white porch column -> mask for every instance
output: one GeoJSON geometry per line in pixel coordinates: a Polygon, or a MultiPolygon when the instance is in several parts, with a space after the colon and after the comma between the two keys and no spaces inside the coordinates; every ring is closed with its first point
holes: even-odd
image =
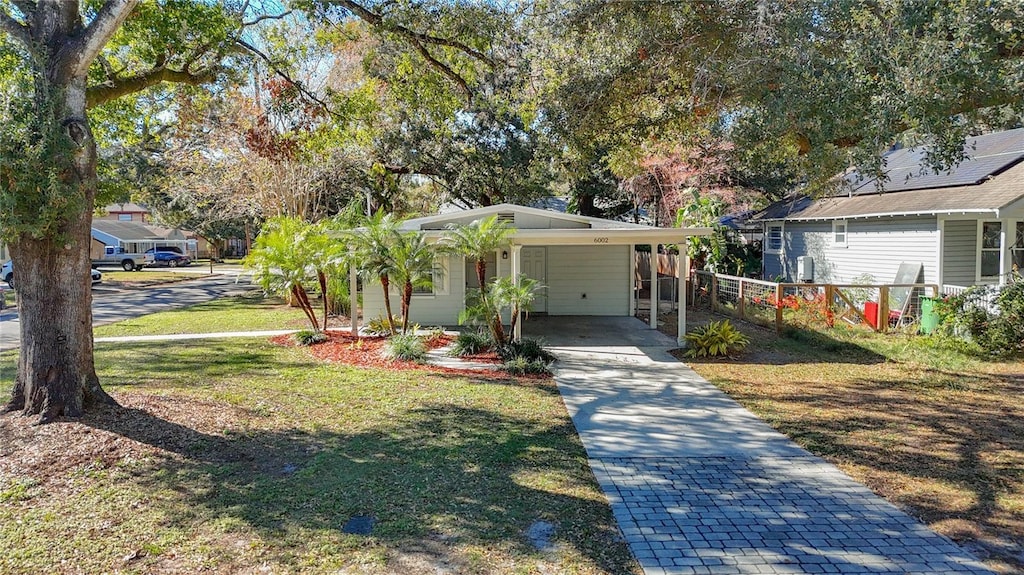
{"type": "Polygon", "coordinates": [[[635,317],[636,313],[636,257],[635,244],[630,244],[629,247],[630,267],[629,278],[629,315],[635,317]]]}
{"type": "Polygon", "coordinates": [[[999,284],[1001,286],[1006,284],[1011,270],[1010,246],[1011,230],[1009,229],[1012,222],[1004,219],[1000,221],[1000,230],[999,273],[1000,273],[999,284]]]}
{"type": "MultiPolygon", "coordinates": [[[[521,266],[521,245],[514,244],[510,246],[511,252],[511,278],[517,288],[520,284],[521,266]]],[[[512,336],[514,341],[518,341],[521,339],[522,325],[522,314],[520,309],[515,318],[515,328],[512,336]]]]}
{"type": "Polygon", "coordinates": [[[651,244],[650,271],[650,279],[651,283],[650,292],[650,315],[649,324],[652,329],[657,329],[658,303],[658,259],[657,244],[651,244]]]}
{"type": "Polygon", "coordinates": [[[685,251],[687,244],[686,238],[678,244],[680,247],[680,252],[677,256],[676,268],[677,276],[677,342],[681,345],[685,342],[686,326],[686,280],[688,276],[688,263],[685,251]]]}
{"type": "Polygon", "coordinates": [[[352,337],[358,336],[358,291],[357,270],[355,264],[350,264],[349,284],[350,282],[350,326],[352,337]]]}

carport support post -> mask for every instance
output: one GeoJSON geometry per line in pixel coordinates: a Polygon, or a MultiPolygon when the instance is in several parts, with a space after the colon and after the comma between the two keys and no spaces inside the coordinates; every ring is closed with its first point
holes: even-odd
{"type": "Polygon", "coordinates": [[[636,263],[637,259],[635,247],[635,244],[630,244],[629,248],[630,260],[629,289],[629,315],[636,317],[636,286],[637,268],[636,263]]]}
{"type": "Polygon", "coordinates": [[[686,283],[688,267],[686,267],[687,261],[685,250],[688,244],[685,237],[679,245],[680,249],[677,255],[676,270],[678,279],[677,282],[677,342],[681,345],[685,343],[686,325],[686,283]]]}
{"type": "Polygon", "coordinates": [[[350,324],[351,334],[354,338],[358,336],[358,292],[357,269],[354,261],[349,263],[350,315],[350,324]]]}
{"type": "Polygon", "coordinates": [[[657,252],[658,244],[651,244],[650,271],[651,284],[650,291],[650,315],[649,324],[652,329],[657,329],[658,303],[658,250],[657,252]]]}
{"type": "MultiPolygon", "coordinates": [[[[511,250],[511,270],[512,280],[515,286],[519,288],[521,277],[521,245],[514,244],[510,246],[511,250]]],[[[515,320],[515,328],[512,336],[514,341],[521,341],[522,321],[522,315],[521,310],[518,310],[515,320]]]]}

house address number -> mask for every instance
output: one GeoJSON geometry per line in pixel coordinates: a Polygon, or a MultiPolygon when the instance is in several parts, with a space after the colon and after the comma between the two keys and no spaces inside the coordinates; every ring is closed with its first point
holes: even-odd
{"type": "Polygon", "coordinates": [[[605,244],[609,243],[609,238],[607,237],[596,237],[592,239],[594,243],[598,243],[605,244]]]}

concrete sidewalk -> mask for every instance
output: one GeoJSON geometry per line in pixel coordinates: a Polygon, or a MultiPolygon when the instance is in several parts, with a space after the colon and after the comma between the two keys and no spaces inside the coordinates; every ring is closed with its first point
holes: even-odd
{"type": "Polygon", "coordinates": [[[646,574],[745,573],[990,573],[979,561],[946,538],[935,533],[821,459],[801,449],[667,353],[674,343],[631,318],[616,318],[634,322],[608,326],[603,319],[590,334],[578,330],[561,337],[554,331],[543,333],[560,359],[556,368],[556,382],[587,451],[591,465],[627,541],[646,574]],[[631,330],[630,343],[642,345],[608,346],[622,330],[631,330]],[[581,345],[581,341],[593,340],[596,345],[581,345]]]}

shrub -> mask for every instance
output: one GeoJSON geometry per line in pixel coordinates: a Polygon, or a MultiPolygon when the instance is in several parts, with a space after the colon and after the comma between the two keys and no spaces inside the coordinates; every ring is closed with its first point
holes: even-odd
{"type": "Polygon", "coordinates": [[[387,340],[382,353],[383,357],[393,360],[422,361],[426,359],[427,348],[422,338],[410,333],[393,336],[387,340]]]}
{"type": "Polygon", "coordinates": [[[716,322],[701,326],[686,334],[685,338],[690,347],[685,354],[690,357],[706,357],[725,356],[742,351],[749,343],[749,339],[735,328],[728,319],[716,322]]]}
{"type": "Polygon", "coordinates": [[[299,345],[307,346],[322,343],[328,341],[329,337],[323,331],[303,330],[297,332],[293,335],[294,341],[299,345]]]}
{"type": "MultiPolygon", "coordinates": [[[[364,330],[367,335],[376,336],[387,336],[391,335],[390,327],[385,316],[378,316],[369,320],[364,330]]],[[[397,330],[400,329],[404,319],[398,315],[393,315],[392,320],[397,330]]],[[[409,327],[409,333],[414,333],[421,327],[417,324],[411,324],[409,327]]]]}
{"type": "Polygon", "coordinates": [[[525,358],[529,361],[539,361],[545,363],[551,363],[556,359],[554,355],[544,349],[542,341],[536,339],[524,338],[518,341],[509,341],[504,345],[497,348],[497,355],[504,361],[509,361],[520,357],[525,358]]]}
{"type": "Polygon", "coordinates": [[[504,362],[500,369],[512,375],[550,374],[549,363],[538,359],[532,359],[522,356],[516,356],[504,362]]]}
{"type": "Polygon", "coordinates": [[[485,333],[474,331],[460,332],[454,343],[451,351],[451,355],[459,357],[476,355],[489,350],[493,347],[490,337],[485,333]]]}
{"type": "Polygon", "coordinates": [[[984,287],[974,287],[958,296],[947,298],[938,305],[936,310],[940,319],[940,335],[967,338],[977,344],[985,354],[993,356],[1006,356],[1024,353],[1024,338],[1019,334],[1024,333],[1024,283],[1018,282],[1003,287],[993,299],[994,288],[984,287]]]}

